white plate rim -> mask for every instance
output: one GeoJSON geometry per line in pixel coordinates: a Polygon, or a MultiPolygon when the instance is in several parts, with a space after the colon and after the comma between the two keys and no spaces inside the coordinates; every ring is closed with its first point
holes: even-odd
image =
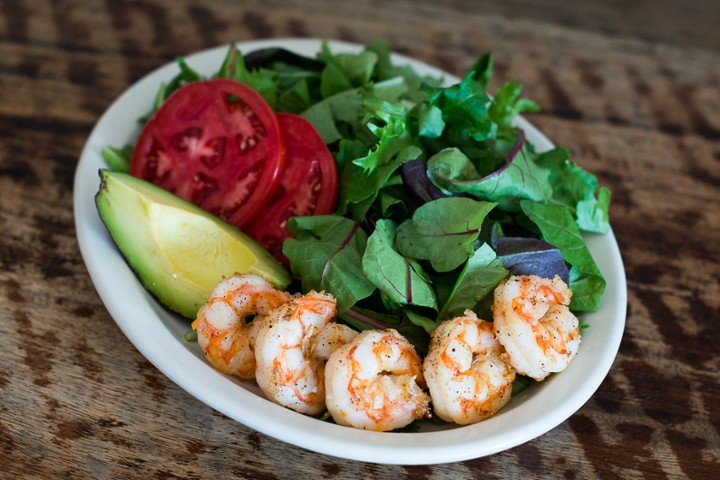
{"type": "MultiPolygon", "coordinates": [[[[567,370],[524,392],[493,418],[471,426],[418,433],[382,433],[357,430],[301,415],[276,405],[263,398],[254,387],[221,374],[206,363],[196,346],[183,340],[184,330],[173,316],[167,314],[144,290],[115,247],[97,213],[93,198],[99,187],[98,169],[105,167],[99,152],[107,145],[120,146],[132,138],[135,121],[151,103],[159,83],[168,80],[178,71],[175,63],[169,63],[141,78],[116,99],[101,117],[85,144],[75,173],[73,199],[76,232],[81,253],[95,288],[108,311],[123,333],[145,358],[176,384],[203,403],[250,428],[274,438],[311,451],[346,459],[384,464],[413,465],[455,462],[486,456],[520,445],[552,430],[584,405],[606,377],[617,355],[625,325],[627,296],[625,274],[621,255],[613,232],[603,235],[586,235],[588,246],[608,284],[599,310],[581,318],[592,327],[584,333],[580,352],[567,370]]],[[[234,43],[244,52],[278,45],[308,56],[319,51],[322,39],[278,38],[234,43]]],[[[205,74],[216,72],[229,46],[222,45],[185,56],[187,64],[205,74]]],[[[394,62],[411,65],[422,73],[444,76],[447,81],[457,81],[456,77],[423,63],[399,54],[393,54],[394,62]]],[[[521,117],[517,122],[539,149],[552,148],[552,142],[521,117]]],[[[354,43],[328,40],[334,52],[360,50],[362,46],[354,43]]]]}

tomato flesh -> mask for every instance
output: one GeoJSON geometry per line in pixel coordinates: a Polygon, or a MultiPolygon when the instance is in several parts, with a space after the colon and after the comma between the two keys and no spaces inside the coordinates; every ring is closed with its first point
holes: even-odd
{"type": "Polygon", "coordinates": [[[289,265],[282,252],[283,241],[291,235],[287,225],[289,217],[325,214],[332,213],[335,209],[338,192],[337,169],[335,159],[312,124],[301,116],[287,113],[276,113],[284,139],[286,151],[285,166],[275,191],[262,211],[253,222],[246,226],[245,231],[284,264],[289,265]]]}
{"type": "Polygon", "coordinates": [[[144,126],[134,149],[130,166],[130,173],[153,183],[189,201],[239,227],[247,225],[267,202],[278,183],[285,159],[285,150],[278,120],[271,108],[259,94],[244,84],[230,79],[214,79],[189,83],[172,94],[144,126]]]}

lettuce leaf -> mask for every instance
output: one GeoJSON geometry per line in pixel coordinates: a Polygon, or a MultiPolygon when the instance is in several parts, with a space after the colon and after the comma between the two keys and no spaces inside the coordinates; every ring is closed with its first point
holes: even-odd
{"type": "Polygon", "coordinates": [[[398,251],[406,257],[428,261],[436,272],[448,272],[463,264],[474,253],[474,243],[478,238],[486,216],[497,204],[478,201],[469,198],[457,197],[447,197],[428,202],[416,210],[411,219],[406,220],[398,227],[396,241],[398,251]]]}
{"type": "Polygon", "coordinates": [[[568,207],[563,205],[554,205],[534,203],[529,201],[522,201],[520,205],[523,211],[537,226],[541,231],[543,240],[559,249],[565,261],[571,265],[569,285],[573,293],[570,308],[575,311],[595,311],[599,307],[600,299],[606,286],[606,282],[592,256],[568,207]]]}
{"type": "Polygon", "coordinates": [[[367,279],[371,282],[392,301],[402,305],[412,305],[437,309],[437,303],[434,292],[428,281],[428,277],[417,261],[403,256],[395,250],[396,224],[390,220],[379,220],[376,225],[374,231],[368,240],[367,247],[362,259],[362,269],[367,279]]]}
{"type": "Polygon", "coordinates": [[[360,228],[358,223],[338,215],[321,215],[317,216],[297,217],[291,218],[288,225],[294,238],[287,238],[283,245],[283,253],[290,261],[292,273],[301,279],[301,289],[306,292],[311,290],[331,292],[337,299],[338,314],[342,314],[358,301],[369,296],[375,291],[375,287],[367,278],[362,270],[362,260],[368,240],[367,234],[360,228]]]}

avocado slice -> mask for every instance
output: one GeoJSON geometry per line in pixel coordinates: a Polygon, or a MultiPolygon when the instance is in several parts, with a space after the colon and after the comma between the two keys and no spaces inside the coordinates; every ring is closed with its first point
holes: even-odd
{"type": "Polygon", "coordinates": [[[94,199],[101,218],[128,264],[146,289],[169,309],[187,318],[195,318],[198,310],[208,299],[211,292],[222,278],[238,273],[249,273],[261,275],[279,289],[285,289],[290,282],[290,275],[273,256],[242,231],[191,203],[149,182],[122,172],[100,169],[101,185],[94,199]]]}

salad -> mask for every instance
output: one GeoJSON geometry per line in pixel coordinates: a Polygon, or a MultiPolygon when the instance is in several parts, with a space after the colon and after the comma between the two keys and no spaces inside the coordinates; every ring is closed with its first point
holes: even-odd
{"type": "Polygon", "coordinates": [[[607,233],[610,190],[599,186],[596,178],[571,160],[569,150],[560,147],[540,153],[513,121],[521,113],[538,111],[537,104],[521,96],[521,86],[511,81],[500,86],[493,97],[487,92],[492,76],[492,56],[484,53],[458,84],[446,86],[441,78],[421,77],[409,67],[393,65],[387,45],[377,41],[358,53],[333,53],[326,43],[315,58],[302,57],[280,48],[243,53],[232,47],[210,83],[179,58],[179,75],[160,88],[136,145],[107,148],[102,154],[112,169],[128,171],[174,192],[244,230],[291,270],[298,291],[330,291],[337,299],[338,318],[357,329],[394,328],[410,340],[421,355],[427,352],[431,332],[444,320],[470,310],[489,319],[494,289],[510,275],[560,276],[572,290],[571,310],[578,313],[596,311],[606,284],[584,241],[581,232],[607,233]],[[207,85],[228,90],[233,103],[212,108],[248,112],[234,141],[247,146],[228,153],[227,124],[214,115],[206,124],[210,133],[190,128],[179,135],[168,128],[208,98],[202,91],[207,85]],[[171,97],[177,109],[161,109],[171,97]]]}

